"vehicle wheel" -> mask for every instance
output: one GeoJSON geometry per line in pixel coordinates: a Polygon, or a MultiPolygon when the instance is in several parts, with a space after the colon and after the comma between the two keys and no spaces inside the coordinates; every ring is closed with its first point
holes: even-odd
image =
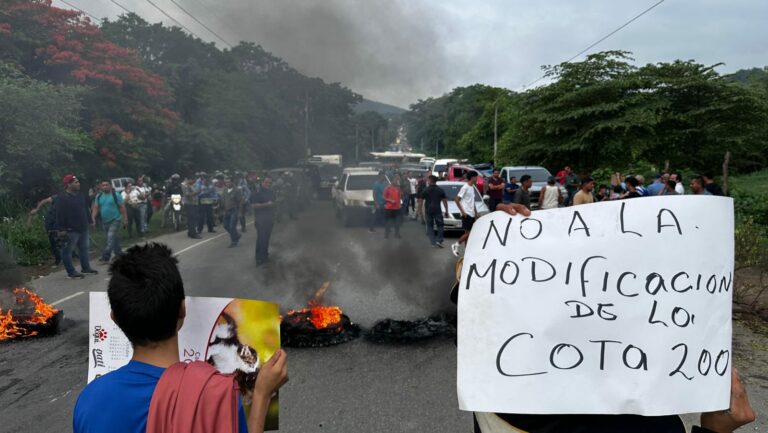
{"type": "Polygon", "coordinates": [[[344,210],[342,210],[341,219],[342,219],[342,223],[344,227],[349,227],[351,224],[351,217],[348,211],[344,210]]]}

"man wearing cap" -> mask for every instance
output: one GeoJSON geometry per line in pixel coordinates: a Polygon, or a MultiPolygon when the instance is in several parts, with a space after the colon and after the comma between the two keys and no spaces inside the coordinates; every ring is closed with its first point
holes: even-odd
{"type": "Polygon", "coordinates": [[[577,205],[594,203],[594,196],[592,195],[592,191],[594,187],[594,181],[590,176],[586,176],[581,179],[580,184],[580,190],[574,195],[573,200],[573,206],[577,205]]]}
{"type": "Polygon", "coordinates": [[[90,267],[88,247],[89,243],[88,228],[92,221],[88,206],[87,198],[80,191],[80,182],[74,175],[68,174],[63,179],[64,193],[60,194],[55,202],[56,214],[56,224],[59,238],[63,241],[61,254],[63,263],[70,279],[84,279],[84,274],[91,275],[99,274],[90,267]],[[77,272],[72,262],[72,251],[77,246],[81,267],[81,272],[77,272]]]}

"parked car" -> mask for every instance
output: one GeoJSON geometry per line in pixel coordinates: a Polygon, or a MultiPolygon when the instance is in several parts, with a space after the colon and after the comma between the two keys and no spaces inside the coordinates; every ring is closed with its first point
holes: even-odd
{"type": "MultiPolygon", "coordinates": [[[[445,231],[458,231],[462,230],[461,213],[455,201],[455,199],[462,186],[467,182],[457,181],[438,181],[436,185],[444,190],[448,201],[449,216],[444,218],[444,227],[445,231]]],[[[482,216],[489,213],[489,209],[483,199],[484,198],[476,186],[475,191],[475,205],[478,212],[478,216],[482,216]]]]}
{"type": "MultiPolygon", "coordinates": [[[[507,183],[511,177],[515,177],[519,185],[522,175],[530,175],[533,183],[529,192],[531,200],[531,208],[536,210],[539,206],[539,194],[542,187],[547,184],[547,181],[551,174],[546,168],[538,166],[511,166],[501,168],[500,177],[507,183]]],[[[563,196],[567,196],[567,191],[563,186],[556,182],[556,184],[560,189],[563,196]]]]}
{"type": "Polygon", "coordinates": [[[378,180],[378,170],[364,167],[358,168],[345,168],[341,177],[334,189],[334,203],[336,211],[336,215],[342,222],[344,226],[350,226],[356,218],[368,217],[374,210],[373,185],[378,180]]]}
{"type": "Polygon", "coordinates": [[[473,172],[477,174],[477,180],[476,185],[479,190],[484,193],[486,186],[486,181],[485,177],[482,173],[475,169],[469,166],[461,165],[450,165],[447,171],[446,180],[453,181],[461,181],[465,179],[465,175],[469,172],[473,172]]]}
{"type": "Polygon", "coordinates": [[[125,187],[128,183],[135,184],[134,178],[128,177],[122,177],[120,178],[114,178],[110,181],[112,185],[113,190],[117,193],[121,193],[124,191],[125,187]]]}
{"type": "Polygon", "coordinates": [[[472,167],[482,173],[485,177],[489,177],[492,176],[493,171],[494,167],[493,164],[489,163],[482,163],[480,164],[473,164],[472,167]]]}

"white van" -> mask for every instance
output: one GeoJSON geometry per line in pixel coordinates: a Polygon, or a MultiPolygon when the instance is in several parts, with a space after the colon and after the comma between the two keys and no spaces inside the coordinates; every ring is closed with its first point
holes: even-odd
{"type": "Polygon", "coordinates": [[[458,159],[437,159],[432,166],[431,170],[433,175],[439,177],[441,173],[447,173],[448,169],[450,165],[458,163],[458,159]]]}

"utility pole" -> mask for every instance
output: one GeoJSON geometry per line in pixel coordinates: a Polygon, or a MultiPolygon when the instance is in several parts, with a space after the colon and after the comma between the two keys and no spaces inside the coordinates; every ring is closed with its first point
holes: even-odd
{"type": "Polygon", "coordinates": [[[304,123],[304,143],[308,159],[311,155],[311,150],[309,144],[309,103],[308,92],[305,92],[305,103],[304,112],[305,116],[304,123]]]}
{"type": "Polygon", "coordinates": [[[496,167],[497,156],[498,144],[498,99],[494,105],[495,110],[494,111],[494,133],[493,154],[493,166],[496,167]]]}
{"type": "Polygon", "coordinates": [[[356,162],[359,162],[359,139],[358,141],[359,135],[359,128],[358,124],[355,124],[355,158],[356,162]]]}

